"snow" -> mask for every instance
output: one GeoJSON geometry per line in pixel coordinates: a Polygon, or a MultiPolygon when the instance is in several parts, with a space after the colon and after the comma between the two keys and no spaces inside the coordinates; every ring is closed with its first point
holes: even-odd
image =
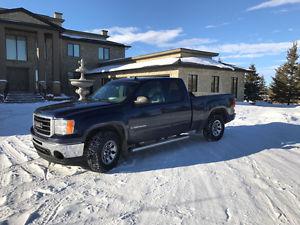
{"type": "Polygon", "coordinates": [[[101,67],[87,71],[87,74],[97,73],[110,72],[118,71],[122,70],[126,70],[143,68],[147,67],[154,66],[171,65],[177,62],[178,62],[179,58],[174,57],[170,57],[168,58],[158,59],[145,61],[139,62],[130,63],[126,64],[122,64],[110,65],[101,67]]]}
{"type": "Polygon", "coordinates": [[[71,38],[76,39],[86,39],[100,41],[98,40],[102,41],[106,41],[106,39],[101,37],[97,38],[93,38],[86,36],[82,35],[84,36],[77,35],[74,35],[63,33],[62,36],[71,38]]]}
{"type": "Polygon", "coordinates": [[[176,57],[168,57],[166,58],[156,59],[138,62],[129,63],[125,64],[116,64],[99,67],[91,70],[87,71],[87,74],[110,72],[126,70],[145,68],[148,67],[155,66],[172,65],[177,63],[181,61],[181,62],[186,63],[192,63],[201,65],[206,66],[210,66],[227,69],[235,70],[235,68],[231,66],[227,65],[226,65],[208,57],[180,57],[182,58],[176,57]]]}
{"type": "Polygon", "coordinates": [[[187,63],[193,63],[202,65],[218,67],[219,68],[224,68],[234,70],[234,67],[233,67],[226,65],[223,64],[217,61],[207,57],[185,57],[181,58],[181,61],[187,63]]]}
{"type": "Polygon", "coordinates": [[[289,106],[264,104],[252,105],[245,103],[239,103],[236,108],[237,115],[235,120],[228,124],[223,139],[218,142],[206,142],[201,135],[194,136],[187,140],[135,153],[126,161],[121,161],[117,168],[106,174],[93,173],[78,167],[51,165],[37,155],[32,145],[29,130],[32,119],[32,111],[37,107],[47,103],[36,103],[34,104],[0,104],[0,224],[172,224],[262,224],[266,225],[281,224],[300,224],[300,106],[289,106]]]}

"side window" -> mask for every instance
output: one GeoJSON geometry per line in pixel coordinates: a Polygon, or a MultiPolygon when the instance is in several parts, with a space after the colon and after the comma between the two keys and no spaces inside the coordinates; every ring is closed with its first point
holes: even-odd
{"type": "Polygon", "coordinates": [[[183,92],[183,90],[180,86],[180,85],[179,81],[175,80],[171,80],[171,82],[168,81],[167,84],[167,86],[165,90],[166,102],[169,103],[175,102],[179,102],[184,100],[185,96],[183,92]]]}
{"type": "Polygon", "coordinates": [[[110,58],[110,50],[109,48],[105,48],[101,47],[99,48],[98,49],[98,59],[101,60],[109,60],[110,58]]]}
{"type": "Polygon", "coordinates": [[[188,91],[193,92],[197,92],[198,80],[198,75],[188,75],[188,91]]]}
{"type": "Polygon", "coordinates": [[[136,97],[141,96],[147,97],[149,100],[150,104],[160,103],[164,103],[166,99],[165,99],[162,82],[160,81],[148,81],[141,86],[137,92],[136,97]]]}
{"type": "Polygon", "coordinates": [[[80,55],[80,46],[77,44],[68,44],[67,47],[67,52],[68,56],[75,57],[79,57],[80,55]]]}
{"type": "Polygon", "coordinates": [[[236,98],[237,98],[238,86],[238,78],[236,77],[232,77],[231,92],[235,97],[236,98]]]}
{"type": "Polygon", "coordinates": [[[211,92],[219,92],[219,76],[213,76],[212,79],[211,88],[211,92]]]}

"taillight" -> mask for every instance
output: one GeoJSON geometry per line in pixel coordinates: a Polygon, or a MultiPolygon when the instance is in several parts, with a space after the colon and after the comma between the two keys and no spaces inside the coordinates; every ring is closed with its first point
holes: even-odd
{"type": "Polygon", "coordinates": [[[230,102],[230,107],[233,108],[235,107],[236,103],[236,101],[234,97],[230,102]]]}

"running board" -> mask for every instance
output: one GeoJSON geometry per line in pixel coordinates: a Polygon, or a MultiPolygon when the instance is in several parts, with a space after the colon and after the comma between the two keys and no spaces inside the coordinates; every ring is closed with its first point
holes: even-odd
{"type": "Polygon", "coordinates": [[[184,135],[177,137],[176,138],[172,138],[162,141],[151,144],[138,147],[130,149],[128,150],[131,152],[135,152],[143,150],[150,148],[155,147],[166,144],[179,141],[182,140],[188,139],[191,136],[187,135],[182,136],[184,135]]]}

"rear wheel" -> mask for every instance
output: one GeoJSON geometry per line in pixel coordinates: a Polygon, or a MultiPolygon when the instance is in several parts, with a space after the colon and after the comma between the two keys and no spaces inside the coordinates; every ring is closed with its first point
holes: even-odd
{"type": "Polygon", "coordinates": [[[118,162],[120,155],[120,141],[118,135],[113,132],[109,131],[110,132],[100,132],[95,135],[91,138],[89,140],[86,145],[85,152],[87,163],[89,167],[92,171],[99,172],[105,172],[110,170],[116,166],[118,162]]]}
{"type": "Polygon", "coordinates": [[[203,134],[207,141],[217,141],[221,139],[224,133],[224,129],[225,129],[223,117],[220,115],[212,115],[214,116],[210,116],[206,125],[203,130],[203,134]]]}

